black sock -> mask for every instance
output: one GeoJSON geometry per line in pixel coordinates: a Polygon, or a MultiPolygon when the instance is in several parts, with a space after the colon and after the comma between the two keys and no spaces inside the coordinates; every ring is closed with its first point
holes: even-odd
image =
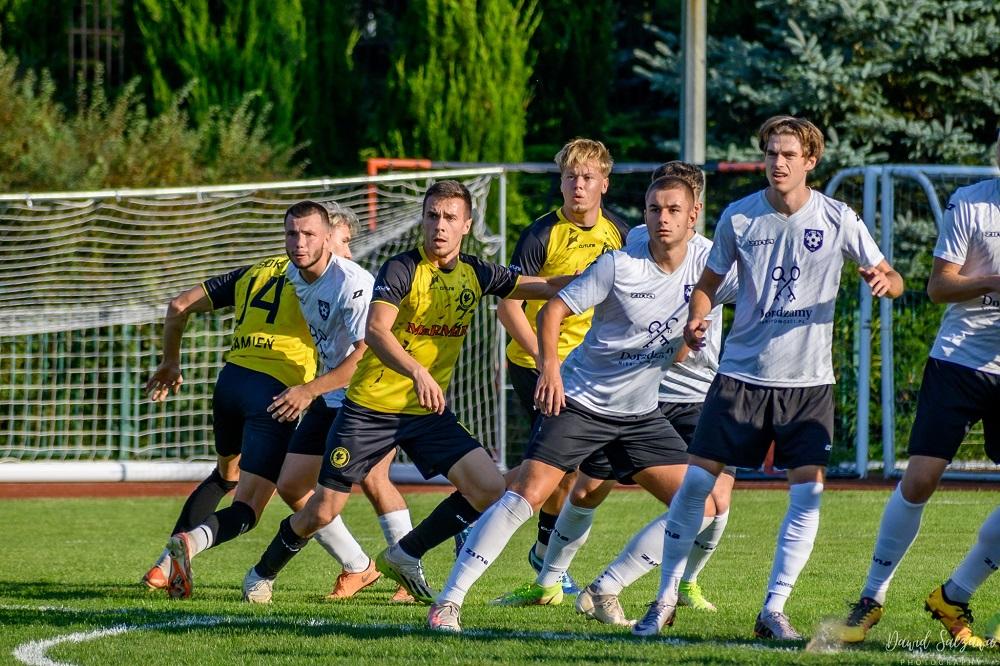
{"type": "Polygon", "coordinates": [[[309,542],[309,538],[302,538],[295,533],[290,524],[290,516],[282,520],[277,533],[254,568],[258,575],[267,578],[274,578],[287,563],[309,542]]]}
{"type": "Polygon", "coordinates": [[[254,527],[257,520],[255,512],[248,504],[235,500],[231,506],[216,512],[207,517],[203,524],[211,531],[213,538],[211,548],[233,539],[254,527]]]}
{"type": "Polygon", "coordinates": [[[482,515],[457,491],[443,500],[425,519],[399,541],[400,548],[409,555],[415,558],[422,558],[426,552],[462,531],[467,526],[476,521],[482,515]]]}
{"type": "Polygon", "coordinates": [[[558,515],[551,514],[544,511],[539,511],[537,533],[537,541],[543,545],[548,546],[551,535],[555,527],[558,515]]]}
{"type": "Polygon", "coordinates": [[[177,521],[171,534],[188,531],[203,523],[208,516],[214,512],[225,495],[233,490],[238,482],[222,479],[217,467],[188,497],[178,517],[177,521]]]}

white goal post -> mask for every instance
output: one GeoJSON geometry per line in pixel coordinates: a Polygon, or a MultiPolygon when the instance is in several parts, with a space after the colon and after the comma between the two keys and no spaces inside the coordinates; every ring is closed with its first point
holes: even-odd
{"type": "MultiPolygon", "coordinates": [[[[226,310],[190,318],[182,346],[183,388],[163,404],[150,404],[142,393],[142,384],[159,361],[163,317],[169,298],[207,278],[283,252],[282,213],[298,200],[336,201],[355,210],[363,226],[351,247],[356,261],[374,273],[388,257],[417,246],[422,195],[431,182],[452,178],[467,184],[474,199],[474,227],[462,250],[503,263],[505,233],[504,172],[502,168],[469,168],[362,177],[186,188],[0,195],[0,436],[0,481],[195,480],[206,477],[215,458],[211,425],[211,393],[232,329],[232,313],[226,310]],[[487,199],[495,183],[500,191],[498,209],[487,211],[487,199]]],[[[466,339],[448,397],[455,412],[501,463],[504,459],[503,338],[492,299],[485,299],[466,339]]],[[[392,475],[400,481],[420,481],[413,467],[401,458],[392,475]]]]}

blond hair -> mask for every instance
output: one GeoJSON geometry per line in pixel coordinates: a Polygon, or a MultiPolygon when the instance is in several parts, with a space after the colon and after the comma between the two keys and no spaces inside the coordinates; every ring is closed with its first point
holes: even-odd
{"type": "Polygon", "coordinates": [[[600,141],[582,138],[575,138],[564,145],[554,158],[556,164],[562,173],[582,164],[589,163],[595,163],[605,178],[609,176],[613,166],[613,160],[606,146],[600,141]]]}
{"type": "Polygon", "coordinates": [[[334,228],[339,225],[345,225],[348,229],[352,237],[357,235],[360,230],[360,223],[355,213],[349,208],[333,201],[329,201],[324,204],[328,214],[330,227],[334,228]]]}
{"type": "Polygon", "coordinates": [[[823,134],[817,127],[808,120],[787,115],[779,115],[767,119],[758,130],[758,144],[761,151],[766,153],[768,143],[773,136],[784,134],[794,135],[800,142],[804,158],[814,157],[817,162],[821,159],[825,146],[823,134]]]}

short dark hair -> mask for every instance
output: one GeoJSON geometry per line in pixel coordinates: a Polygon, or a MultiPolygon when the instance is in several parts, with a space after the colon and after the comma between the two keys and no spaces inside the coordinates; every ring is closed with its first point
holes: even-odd
{"type": "Polygon", "coordinates": [[[685,180],[694,192],[696,201],[704,190],[705,182],[705,177],[703,171],[696,165],[679,160],[674,160],[662,164],[653,171],[651,178],[651,182],[665,176],[672,176],[679,177],[685,180]]]}
{"type": "Polygon", "coordinates": [[[455,180],[443,180],[434,183],[428,188],[425,194],[422,205],[422,211],[425,212],[427,203],[430,199],[435,198],[447,199],[450,198],[461,198],[465,203],[467,212],[470,218],[472,214],[472,197],[470,192],[465,185],[455,180]]]}
{"type": "Polygon", "coordinates": [[[328,210],[324,205],[311,200],[304,200],[294,204],[288,208],[284,215],[283,222],[287,222],[289,218],[294,219],[298,219],[310,216],[316,214],[320,216],[324,224],[329,227],[332,226],[328,210]]]}
{"type": "Polygon", "coordinates": [[[686,179],[680,176],[668,175],[655,179],[648,187],[644,198],[648,198],[650,194],[661,190],[674,189],[680,189],[685,191],[690,197],[693,204],[698,202],[694,189],[686,179]]]}

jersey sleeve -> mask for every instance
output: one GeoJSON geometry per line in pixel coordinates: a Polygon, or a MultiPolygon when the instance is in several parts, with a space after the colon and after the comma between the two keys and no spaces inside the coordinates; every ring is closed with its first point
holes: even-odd
{"type": "Polygon", "coordinates": [[[373,288],[373,278],[366,272],[359,272],[351,281],[348,289],[343,292],[344,300],[342,307],[344,325],[354,341],[364,340],[369,304],[372,299],[373,288]]]}
{"type": "Polygon", "coordinates": [[[538,275],[547,257],[547,247],[550,225],[534,222],[522,232],[511,258],[510,269],[524,275],[538,275]]]}
{"type": "Polygon", "coordinates": [[[411,258],[404,254],[395,256],[390,259],[381,267],[372,287],[371,303],[383,302],[398,308],[399,305],[411,290],[414,277],[416,264],[411,258]]]}
{"type": "Polygon", "coordinates": [[[464,258],[473,268],[483,294],[489,294],[504,298],[508,296],[516,287],[518,279],[518,273],[513,269],[490,262],[485,261],[467,254],[464,258]]]}
{"type": "Polygon", "coordinates": [[[849,208],[845,208],[841,222],[844,240],[843,251],[844,255],[863,267],[869,267],[876,266],[884,260],[884,256],[871,235],[867,227],[857,214],[849,208]]]}
{"type": "Polygon", "coordinates": [[[607,298],[614,286],[615,276],[615,253],[608,252],[601,255],[578,277],[560,291],[558,295],[575,314],[580,314],[602,302],[607,298]]]}
{"type": "Polygon", "coordinates": [[[716,293],[716,304],[731,304],[735,303],[738,290],[738,271],[734,265],[725,275],[716,293]]]}
{"type": "Polygon", "coordinates": [[[629,230],[626,240],[626,245],[630,245],[634,243],[644,243],[650,240],[648,229],[645,225],[639,225],[629,230]]]}
{"type": "Polygon", "coordinates": [[[244,266],[225,274],[213,277],[205,281],[202,285],[212,304],[213,310],[235,305],[235,287],[237,282],[248,270],[250,266],[244,266]]]}
{"type": "Polygon", "coordinates": [[[620,238],[621,246],[625,245],[630,232],[630,225],[623,218],[609,210],[602,207],[602,214],[615,228],[619,234],[620,238]]]}
{"type": "Polygon", "coordinates": [[[966,260],[969,242],[969,234],[970,226],[968,222],[967,212],[961,202],[953,196],[949,202],[943,216],[936,245],[932,254],[936,257],[953,264],[964,265],[966,260]]]}
{"type": "Polygon", "coordinates": [[[736,236],[731,217],[727,209],[723,214],[716,227],[712,248],[705,267],[718,275],[726,275],[733,266],[737,256],[737,249],[736,236]]]}

